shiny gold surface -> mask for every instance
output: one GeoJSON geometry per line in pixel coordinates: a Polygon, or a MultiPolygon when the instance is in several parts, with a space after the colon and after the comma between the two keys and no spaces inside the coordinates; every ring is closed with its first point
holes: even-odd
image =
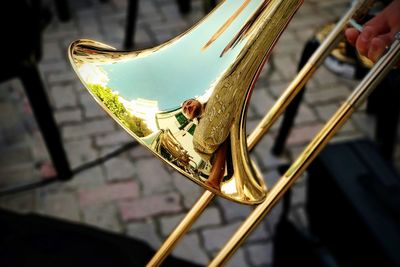
{"type": "Polygon", "coordinates": [[[158,266],[199,216],[216,194],[237,202],[248,204],[256,204],[261,202],[210,264],[210,266],[221,266],[228,260],[244,240],[257,226],[268,212],[302,173],[370,92],[376,84],[388,71],[400,54],[399,42],[373,69],[281,178],[268,193],[260,173],[250,159],[248,153],[258,142],[332,49],[342,38],[341,32],[348,19],[356,12],[361,16],[370,0],[354,1],[352,7],[333,29],[299,74],[250,136],[246,145],[245,126],[246,113],[252,89],[260,71],[276,41],[300,4],[301,0],[227,0],[192,29],[172,40],[154,48],[132,52],[118,51],[104,44],[89,40],[79,40],[70,46],[70,59],[78,75],[99,104],[126,130],[139,142],[147,147],[158,157],[192,180],[207,189],[183,220],[168,238],[147,266],[158,266]],[[200,113],[194,117],[182,114],[190,109],[187,102],[201,103],[200,113]],[[116,75],[118,69],[124,75],[116,75]],[[181,76],[173,75],[179,72],[181,76]]]}
{"type": "Polygon", "coordinates": [[[359,10],[370,4],[370,0],[364,1],[356,1],[336,24],[329,27],[324,28],[324,34],[319,47],[299,72],[280,97],[276,100],[274,104],[249,136],[248,139],[248,146],[249,150],[252,150],[283,112],[290,103],[294,97],[298,94],[305,84],[325,59],[343,38],[343,29],[351,18],[355,16],[362,16],[359,10]]]}
{"type": "Polygon", "coordinates": [[[246,144],[245,123],[248,102],[255,82],[276,41],[300,4],[300,0],[285,1],[281,0],[228,0],[223,2],[208,16],[187,32],[157,47],[134,52],[118,51],[107,45],[91,40],[79,40],[71,44],[69,51],[70,60],[80,79],[101,107],[140,143],[148,148],[158,157],[187,177],[212,192],[233,201],[246,204],[257,204],[264,200],[266,195],[266,187],[262,177],[250,161],[246,144]],[[184,113],[186,99],[193,99],[199,102],[202,108],[200,116],[193,118],[184,113]],[[222,143],[226,147],[224,151],[231,151],[219,157],[215,156],[222,143]],[[219,177],[210,179],[211,173],[219,173],[219,177]],[[221,165],[221,157],[225,163],[221,165]]]}
{"type": "Polygon", "coordinates": [[[276,203],[280,200],[283,195],[290,187],[304,172],[309,165],[334,135],[344,124],[356,109],[367,97],[397,62],[400,58],[400,33],[398,33],[395,41],[388,53],[379,60],[342,105],[313,139],[296,160],[268,193],[266,200],[262,203],[258,205],[250,215],[234,234],[209,265],[210,266],[220,266],[227,262],[228,260],[243,242],[246,238],[259,224],[276,203]]]}

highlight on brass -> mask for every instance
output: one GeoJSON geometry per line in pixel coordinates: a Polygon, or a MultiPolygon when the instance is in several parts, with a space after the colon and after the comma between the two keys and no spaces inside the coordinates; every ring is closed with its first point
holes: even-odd
{"type": "Polygon", "coordinates": [[[147,147],[158,157],[189,178],[207,189],[228,199],[247,204],[258,204],[266,197],[266,187],[261,176],[249,158],[247,148],[241,144],[246,142],[244,122],[247,102],[258,73],[275,42],[286,25],[290,12],[298,6],[297,2],[275,4],[265,0],[226,0],[216,9],[191,29],[176,38],[156,47],[138,51],[119,51],[105,44],[96,41],[83,39],[73,42],[69,49],[70,61],[82,82],[102,108],[139,142],[147,147]],[[247,52],[262,46],[266,47],[264,55],[247,52]],[[273,16],[278,16],[281,22],[273,25],[266,23],[273,16]],[[248,164],[247,168],[242,168],[242,164],[248,164]],[[260,32],[265,32],[260,38],[260,32]]]}

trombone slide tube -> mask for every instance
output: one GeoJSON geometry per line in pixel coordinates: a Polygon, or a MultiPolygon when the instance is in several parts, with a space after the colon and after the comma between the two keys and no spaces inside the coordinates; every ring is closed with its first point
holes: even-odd
{"type": "Polygon", "coordinates": [[[184,218],[168,237],[161,246],[156,253],[148,263],[146,266],[149,267],[160,266],[161,264],[172,250],[183,235],[188,231],[195,221],[202,213],[204,210],[212,200],[214,198],[215,194],[210,191],[206,190],[200,197],[184,218]]]}
{"type": "Polygon", "coordinates": [[[253,149],[279,117],[293,99],[301,90],[323,61],[338,44],[343,39],[343,29],[351,18],[355,16],[359,16],[359,10],[370,2],[369,0],[358,0],[360,1],[355,1],[346,13],[337,23],[333,29],[324,40],[297,75],[284,92],[274,104],[267,114],[263,118],[253,131],[248,138],[248,147],[250,151],[253,149]]]}
{"type": "Polygon", "coordinates": [[[247,237],[259,224],[275,204],[280,200],[283,195],[290,187],[304,172],[308,166],[352,114],[355,110],[366,98],[373,90],[376,86],[385,76],[400,58],[400,33],[398,33],[395,40],[387,54],[382,57],[374,66],[353,92],[303,151],[297,159],[279,180],[269,193],[265,201],[256,207],[250,215],[216,256],[209,266],[221,266],[229,259],[247,237]]]}

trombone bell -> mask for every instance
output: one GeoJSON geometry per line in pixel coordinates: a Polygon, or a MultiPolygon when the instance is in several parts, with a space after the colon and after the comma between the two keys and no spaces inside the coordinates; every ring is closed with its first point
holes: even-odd
{"type": "Polygon", "coordinates": [[[82,82],[100,106],[134,138],[153,152],[156,156],[193,181],[210,191],[230,200],[246,204],[258,204],[266,198],[266,186],[260,173],[249,158],[246,141],[245,123],[247,108],[255,82],[276,41],[301,3],[301,0],[226,0],[194,27],[174,39],[153,48],[137,51],[119,51],[107,45],[91,40],[82,39],[72,43],[69,49],[69,56],[71,63],[82,82]]]}

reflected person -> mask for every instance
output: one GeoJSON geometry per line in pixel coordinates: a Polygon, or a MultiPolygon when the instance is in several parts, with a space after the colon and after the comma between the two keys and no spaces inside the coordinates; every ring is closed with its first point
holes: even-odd
{"type": "Polygon", "coordinates": [[[201,116],[203,109],[203,104],[199,101],[195,99],[189,99],[185,101],[184,101],[182,105],[182,111],[184,115],[187,119],[192,120],[201,116]]]}
{"type": "MultiPolygon", "coordinates": [[[[193,143],[195,151],[201,155],[202,159],[212,164],[212,168],[209,177],[206,182],[207,185],[215,189],[219,190],[221,182],[225,172],[226,148],[226,141],[219,145],[217,149],[211,153],[203,153],[203,151],[199,150],[194,139],[193,143]]],[[[200,125],[201,121],[200,118],[203,113],[205,105],[198,100],[194,99],[187,99],[182,105],[182,112],[187,119],[192,120],[197,119],[200,125]]],[[[196,137],[196,129],[194,135],[196,137]]]]}

